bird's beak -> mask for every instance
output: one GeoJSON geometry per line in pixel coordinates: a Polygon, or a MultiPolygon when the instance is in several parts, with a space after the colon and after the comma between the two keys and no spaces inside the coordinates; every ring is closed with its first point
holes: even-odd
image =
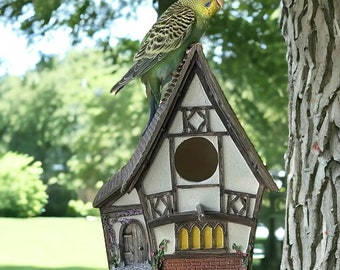
{"type": "Polygon", "coordinates": [[[223,5],[224,3],[224,0],[217,0],[217,3],[220,9],[223,5]]]}

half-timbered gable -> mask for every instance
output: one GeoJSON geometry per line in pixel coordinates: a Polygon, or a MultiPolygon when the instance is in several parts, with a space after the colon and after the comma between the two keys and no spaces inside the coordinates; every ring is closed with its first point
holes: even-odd
{"type": "Polygon", "coordinates": [[[221,258],[233,253],[232,247],[234,243],[251,252],[253,246],[258,214],[264,189],[276,190],[277,188],[246,135],[209,68],[199,44],[195,44],[188,53],[172,82],[167,86],[164,97],[152,121],[144,133],[136,150],[128,164],[109,180],[98,193],[94,203],[101,211],[109,261],[114,256],[118,256],[127,264],[137,263],[144,259],[151,250],[156,250],[159,243],[165,238],[168,242],[166,255],[169,263],[166,269],[171,269],[171,261],[178,257],[199,258],[202,254],[221,258]],[[146,238],[146,244],[140,244],[142,238],[146,238]],[[139,253],[136,259],[130,254],[139,253]],[[134,239],[130,245],[129,239],[134,239]]]}

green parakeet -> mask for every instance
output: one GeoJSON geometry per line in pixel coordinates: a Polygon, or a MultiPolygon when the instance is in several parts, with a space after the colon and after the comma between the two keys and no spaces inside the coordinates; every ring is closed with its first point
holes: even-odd
{"type": "Polygon", "coordinates": [[[134,58],[134,63],[128,71],[119,82],[112,87],[111,92],[118,93],[124,86],[135,78],[140,77],[146,88],[146,95],[150,102],[150,115],[149,122],[151,121],[161,99],[161,87],[171,80],[172,73],[178,66],[181,62],[186,50],[190,44],[198,42],[206,30],[213,15],[222,7],[224,0],[179,0],[173,4],[162,14],[143,39],[140,49],[134,58]]]}

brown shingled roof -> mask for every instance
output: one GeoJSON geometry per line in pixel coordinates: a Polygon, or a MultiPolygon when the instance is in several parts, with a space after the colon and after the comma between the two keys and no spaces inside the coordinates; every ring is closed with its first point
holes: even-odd
{"type": "Polygon", "coordinates": [[[205,58],[200,44],[194,44],[188,51],[173,78],[167,88],[163,98],[151,122],[140,139],[136,149],[128,163],[109,179],[102,187],[97,194],[93,203],[93,207],[99,207],[110,198],[118,199],[127,192],[131,192],[138,181],[143,170],[147,165],[153,151],[164,133],[164,128],[170,117],[172,111],[176,105],[179,95],[191,72],[195,66],[199,68],[195,71],[200,71],[201,75],[205,78],[206,86],[212,90],[209,98],[222,120],[230,135],[256,177],[259,183],[273,191],[278,191],[277,187],[271,177],[244,131],[237,118],[226,99],[220,87],[212,73],[205,58]]]}

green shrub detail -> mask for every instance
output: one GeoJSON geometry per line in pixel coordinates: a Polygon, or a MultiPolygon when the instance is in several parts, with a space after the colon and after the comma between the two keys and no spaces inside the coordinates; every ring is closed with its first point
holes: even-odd
{"type": "Polygon", "coordinates": [[[41,214],[43,208],[47,201],[46,187],[40,179],[40,177],[43,172],[40,162],[34,161],[33,157],[24,154],[20,154],[12,152],[8,152],[5,154],[0,156],[0,216],[7,217],[33,217],[41,214]]]}

